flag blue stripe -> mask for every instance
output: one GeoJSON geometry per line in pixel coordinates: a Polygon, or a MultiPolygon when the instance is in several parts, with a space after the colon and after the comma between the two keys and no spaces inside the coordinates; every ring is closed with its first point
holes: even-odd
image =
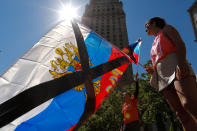
{"type": "Polygon", "coordinates": [[[138,43],[136,47],[134,50],[135,53],[138,54],[139,54],[139,49],[140,47],[138,43]]]}
{"type": "Polygon", "coordinates": [[[73,89],[66,92],[61,95],[57,96],[47,108],[42,112],[36,116],[29,120],[23,123],[16,128],[16,131],[34,131],[34,129],[38,129],[35,131],[45,131],[43,130],[52,131],[56,130],[60,131],[64,131],[67,129],[68,129],[78,122],[78,121],[84,110],[86,99],[85,95],[83,94],[87,91],[84,89],[83,91],[79,91],[79,92],[73,89]]]}
{"type": "Polygon", "coordinates": [[[135,53],[135,54],[139,54],[139,50],[140,46],[138,42],[134,43],[133,43],[129,45],[133,50],[135,53]]]}
{"type": "Polygon", "coordinates": [[[99,36],[93,32],[89,32],[91,33],[89,34],[85,41],[88,53],[88,56],[89,54],[91,60],[95,67],[96,66],[102,64],[108,61],[109,58],[111,54],[112,49],[112,45],[107,42],[107,41],[103,39],[99,36]]]}

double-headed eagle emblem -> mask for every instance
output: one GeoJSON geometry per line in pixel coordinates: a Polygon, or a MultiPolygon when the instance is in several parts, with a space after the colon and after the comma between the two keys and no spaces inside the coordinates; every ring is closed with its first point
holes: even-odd
{"type": "MultiPolygon", "coordinates": [[[[50,73],[53,77],[55,79],[59,78],[65,75],[69,74],[73,72],[82,70],[80,62],[78,50],[76,46],[70,42],[71,43],[65,43],[63,47],[64,48],[57,48],[56,47],[55,52],[58,56],[59,57],[55,57],[55,60],[51,60],[50,62],[52,69],[53,70],[49,70],[50,73]]],[[[93,84],[95,92],[95,95],[99,94],[100,90],[101,87],[99,78],[98,78],[94,80],[93,79],[93,84]]],[[[82,91],[85,87],[84,84],[83,84],[74,88],[74,90],[78,91],[82,91]]],[[[89,60],[90,67],[94,67],[94,66],[90,59],[89,60]]],[[[85,95],[87,96],[86,93],[85,95]]]]}

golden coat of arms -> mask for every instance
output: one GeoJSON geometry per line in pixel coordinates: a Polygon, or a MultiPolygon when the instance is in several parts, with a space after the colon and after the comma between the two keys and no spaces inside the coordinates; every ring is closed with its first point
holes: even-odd
{"type": "MultiPolygon", "coordinates": [[[[76,71],[80,71],[82,70],[80,62],[78,50],[76,46],[70,42],[71,43],[65,43],[65,44],[61,50],[61,48],[57,48],[56,47],[55,52],[58,56],[59,57],[55,57],[55,60],[51,60],[50,62],[52,69],[53,70],[49,70],[50,73],[53,77],[55,79],[59,78],[63,76],[71,73],[76,71]]],[[[99,94],[101,86],[100,85],[100,81],[98,77],[97,79],[93,80],[93,84],[95,92],[95,95],[99,94]]],[[[74,90],[78,91],[82,91],[85,87],[84,84],[83,84],[74,88],[74,90]]],[[[94,67],[94,66],[90,59],[89,61],[90,67],[94,67]]],[[[85,95],[87,96],[86,93],[85,95]]]]}

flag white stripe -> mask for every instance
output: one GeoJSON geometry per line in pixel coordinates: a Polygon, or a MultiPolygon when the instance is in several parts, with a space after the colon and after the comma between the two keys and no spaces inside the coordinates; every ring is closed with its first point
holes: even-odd
{"type": "MultiPolygon", "coordinates": [[[[54,50],[57,48],[62,48],[65,43],[69,43],[71,42],[77,47],[76,41],[75,38],[71,24],[67,25],[69,24],[66,22],[62,22],[55,27],[47,33],[41,39],[20,58],[0,77],[0,92],[4,92],[0,95],[0,104],[13,97],[25,90],[39,84],[50,80],[53,79],[51,74],[49,72],[50,69],[52,69],[51,66],[50,61],[55,59],[55,57],[58,57],[54,50]]],[[[25,121],[38,114],[46,108],[47,108],[53,99],[52,99],[35,108],[4,127],[0,129],[1,130],[5,130],[7,131],[15,129],[17,125],[21,124],[24,120],[25,121]]],[[[85,29],[87,28],[80,25],[79,26],[80,28],[84,38],[86,38],[90,31],[91,30],[85,29]]]]}

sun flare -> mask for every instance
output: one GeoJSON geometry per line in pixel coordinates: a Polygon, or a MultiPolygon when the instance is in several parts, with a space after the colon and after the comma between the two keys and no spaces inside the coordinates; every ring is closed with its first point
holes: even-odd
{"type": "Polygon", "coordinates": [[[77,17],[77,8],[76,8],[71,5],[66,5],[68,6],[64,6],[60,12],[59,15],[60,13],[60,19],[63,20],[71,20],[77,17]]]}

